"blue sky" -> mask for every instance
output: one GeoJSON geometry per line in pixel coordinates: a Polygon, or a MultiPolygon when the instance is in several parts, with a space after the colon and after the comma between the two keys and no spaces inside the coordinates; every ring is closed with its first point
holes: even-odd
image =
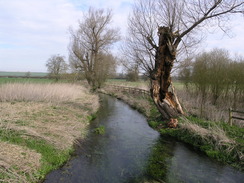
{"type": "MultiPolygon", "coordinates": [[[[70,26],[75,27],[77,26],[78,20],[82,18],[82,12],[87,10],[90,6],[102,8],[109,8],[113,9],[114,17],[113,24],[117,27],[121,27],[121,32],[124,33],[126,32],[127,17],[131,9],[132,0],[0,0],[0,71],[20,71],[25,72],[29,71],[36,72],[46,72],[45,64],[47,60],[51,55],[56,54],[65,55],[68,59],[68,52],[67,48],[69,43],[69,34],[68,30],[70,26]]],[[[202,43],[202,48],[208,50],[214,47],[225,48],[229,50],[233,54],[237,53],[244,56],[244,35],[243,37],[244,23],[243,18],[239,17],[233,20],[232,37],[231,39],[227,36],[221,33],[209,35],[207,40],[202,43]]]]}

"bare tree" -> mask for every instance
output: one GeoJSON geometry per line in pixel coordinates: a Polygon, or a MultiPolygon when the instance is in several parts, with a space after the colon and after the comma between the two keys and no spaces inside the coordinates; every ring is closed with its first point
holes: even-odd
{"type": "Polygon", "coordinates": [[[71,59],[76,63],[76,67],[80,69],[84,74],[86,79],[91,86],[95,90],[101,86],[101,72],[104,67],[102,67],[103,63],[109,68],[110,66],[107,61],[105,64],[106,58],[110,57],[111,62],[111,55],[108,53],[111,46],[112,45],[119,40],[119,30],[109,27],[111,23],[112,19],[112,13],[110,9],[106,11],[102,9],[95,10],[97,9],[90,8],[87,14],[85,14],[83,20],[79,24],[79,29],[76,31],[71,30],[70,56],[71,59]]]}
{"type": "Polygon", "coordinates": [[[134,82],[139,80],[139,76],[140,70],[139,70],[140,68],[138,63],[134,62],[128,62],[128,60],[123,58],[120,58],[119,62],[123,68],[126,73],[125,77],[127,81],[134,81],[134,82]]]}
{"type": "Polygon", "coordinates": [[[54,55],[50,57],[47,61],[46,66],[49,73],[49,75],[50,77],[55,79],[57,81],[59,80],[62,74],[66,73],[68,69],[68,65],[66,63],[64,59],[66,57],[58,55],[54,55]]]}
{"type": "MultiPolygon", "coordinates": [[[[226,91],[227,93],[229,89],[232,93],[233,97],[233,108],[235,109],[237,108],[237,104],[241,102],[242,100],[244,104],[244,71],[243,73],[244,67],[244,57],[240,56],[236,56],[234,60],[235,61],[231,63],[229,69],[229,78],[228,76],[229,82],[226,91]]],[[[242,103],[242,108],[244,108],[244,106],[242,103]]]]}
{"type": "Polygon", "coordinates": [[[116,71],[116,66],[117,62],[115,57],[111,54],[101,54],[100,52],[98,59],[99,57],[99,60],[97,64],[97,67],[95,71],[96,75],[96,81],[95,79],[96,85],[97,87],[101,87],[106,80],[107,79],[112,76],[115,75],[116,71]]]}
{"type": "Polygon", "coordinates": [[[139,69],[137,65],[133,66],[135,67],[127,68],[126,80],[129,81],[135,82],[139,80],[139,69]]]}
{"type": "Polygon", "coordinates": [[[31,74],[31,72],[29,71],[25,73],[25,77],[30,78],[31,74]]]}
{"type": "Polygon", "coordinates": [[[179,69],[178,75],[179,79],[184,82],[184,84],[187,90],[189,89],[190,82],[191,80],[192,71],[192,67],[193,61],[192,63],[193,58],[189,57],[187,58],[180,62],[180,63],[177,67],[178,71],[179,69]]]}
{"type": "Polygon", "coordinates": [[[164,118],[169,119],[184,113],[173,90],[169,91],[171,84],[171,72],[175,61],[181,51],[193,46],[197,44],[201,40],[201,36],[199,36],[203,29],[209,25],[213,26],[218,25],[222,30],[226,30],[225,26],[232,14],[239,13],[244,13],[243,6],[244,4],[242,0],[156,0],[152,1],[148,0],[137,0],[133,8],[133,12],[129,19],[129,36],[126,41],[127,47],[123,47],[129,59],[128,60],[138,63],[143,68],[150,78],[151,90],[151,96],[158,109],[163,115],[164,118]]]}

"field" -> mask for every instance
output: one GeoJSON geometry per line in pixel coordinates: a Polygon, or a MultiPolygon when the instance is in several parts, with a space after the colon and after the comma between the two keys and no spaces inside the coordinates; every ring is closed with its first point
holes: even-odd
{"type": "Polygon", "coordinates": [[[23,82],[26,80],[17,80],[22,82],[15,83],[11,82],[7,82],[0,84],[0,147],[0,182],[36,182],[41,179],[50,171],[57,168],[67,161],[73,149],[73,145],[76,139],[80,138],[86,134],[86,128],[92,118],[92,114],[97,111],[99,104],[97,96],[89,93],[87,88],[79,85],[63,83],[45,83],[23,82]]]}
{"type": "Polygon", "coordinates": [[[28,76],[33,77],[41,77],[39,78],[20,78],[22,77],[26,77],[26,73],[22,72],[0,72],[0,86],[1,84],[10,83],[53,83],[54,81],[53,79],[41,78],[47,76],[47,73],[37,73],[33,72],[28,76]],[[9,76],[11,77],[8,77],[9,76]]]}
{"type": "MultiPolygon", "coordinates": [[[[124,79],[109,79],[106,83],[106,84],[111,85],[125,86],[130,87],[138,88],[142,89],[149,90],[150,83],[148,82],[150,81],[145,81],[141,80],[136,82],[131,82],[127,81],[124,79]]],[[[173,81],[173,86],[177,89],[183,89],[184,85],[182,82],[177,81],[173,81]]]]}
{"type": "Polygon", "coordinates": [[[0,76],[0,86],[1,84],[12,83],[54,83],[55,81],[51,79],[48,79],[44,78],[46,79],[30,78],[3,78],[5,77],[1,78],[0,76]]]}
{"type": "Polygon", "coordinates": [[[0,71],[0,76],[17,76],[15,77],[22,76],[26,76],[28,75],[34,77],[43,77],[47,76],[47,73],[39,72],[6,72],[0,71]]]}

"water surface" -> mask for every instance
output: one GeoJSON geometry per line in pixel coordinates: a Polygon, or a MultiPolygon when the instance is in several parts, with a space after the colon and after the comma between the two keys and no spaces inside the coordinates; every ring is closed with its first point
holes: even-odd
{"type": "Polygon", "coordinates": [[[100,183],[145,182],[145,180],[153,180],[156,176],[158,181],[171,183],[180,182],[194,183],[198,182],[209,183],[238,183],[244,180],[244,174],[232,168],[217,163],[211,160],[204,155],[200,155],[183,144],[170,139],[163,139],[158,132],[151,129],[148,125],[145,117],[131,108],[126,104],[116,99],[105,95],[101,95],[102,101],[101,108],[96,119],[91,124],[90,128],[90,133],[85,141],[81,141],[79,147],[76,151],[76,155],[63,167],[50,173],[46,178],[45,183],[100,183]],[[93,133],[93,130],[101,125],[105,127],[105,135],[100,135],[93,133]]]}

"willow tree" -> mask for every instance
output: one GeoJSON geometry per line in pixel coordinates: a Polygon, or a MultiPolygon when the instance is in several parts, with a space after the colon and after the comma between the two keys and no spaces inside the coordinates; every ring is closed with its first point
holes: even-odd
{"type": "Polygon", "coordinates": [[[219,26],[223,31],[232,14],[243,13],[243,6],[244,4],[242,0],[152,0],[137,0],[133,7],[133,11],[128,22],[128,35],[126,42],[125,52],[128,60],[135,62],[147,73],[150,79],[151,89],[150,87],[151,96],[158,109],[163,115],[164,118],[169,119],[184,113],[173,89],[170,92],[171,80],[171,72],[175,61],[179,53],[186,48],[190,48],[199,42],[201,38],[199,35],[203,29],[209,26],[219,26]]]}
{"type": "Polygon", "coordinates": [[[47,61],[46,66],[49,73],[49,77],[52,78],[54,78],[57,82],[61,77],[61,75],[66,73],[68,69],[68,65],[65,61],[65,57],[60,55],[52,55],[47,61]]]}
{"type": "Polygon", "coordinates": [[[78,30],[71,30],[71,36],[70,49],[70,59],[75,67],[79,68],[84,74],[86,79],[93,89],[95,90],[100,87],[104,79],[100,78],[105,78],[106,80],[107,73],[111,70],[110,67],[114,67],[114,58],[109,52],[112,45],[119,40],[119,30],[111,27],[112,19],[112,14],[111,10],[96,9],[90,8],[88,12],[84,14],[83,19],[79,22],[79,26],[78,30]]]}

